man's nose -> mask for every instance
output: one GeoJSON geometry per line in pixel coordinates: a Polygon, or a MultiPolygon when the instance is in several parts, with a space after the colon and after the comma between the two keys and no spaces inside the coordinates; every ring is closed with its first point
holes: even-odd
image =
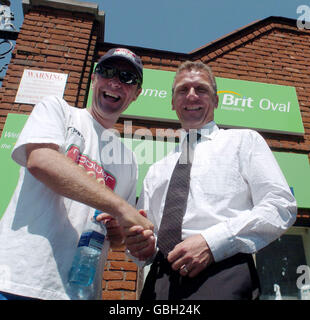
{"type": "Polygon", "coordinates": [[[121,86],[121,82],[118,76],[119,75],[115,75],[113,78],[109,79],[109,83],[112,87],[117,88],[115,87],[119,87],[121,86]]]}
{"type": "Polygon", "coordinates": [[[190,88],[190,89],[188,93],[187,98],[192,99],[194,99],[198,97],[198,95],[197,95],[194,87],[190,88]]]}

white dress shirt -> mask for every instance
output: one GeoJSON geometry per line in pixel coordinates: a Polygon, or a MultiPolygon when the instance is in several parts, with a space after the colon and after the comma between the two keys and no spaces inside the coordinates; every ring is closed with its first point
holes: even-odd
{"type": "MultiPolygon", "coordinates": [[[[199,130],[202,136],[200,142],[196,145],[194,159],[191,171],[191,179],[187,207],[182,224],[182,240],[199,233],[204,237],[212,252],[216,263],[239,252],[248,253],[253,253],[264,247],[284,233],[295,222],[297,209],[296,202],[284,177],[272,153],[264,139],[256,131],[245,129],[233,129],[227,130],[219,129],[213,121],[199,130]]],[[[172,172],[180,155],[179,145],[168,156],[151,166],[145,178],[142,191],[137,207],[146,210],[148,217],[154,224],[154,231],[156,236],[161,222],[167,190],[172,172]]],[[[181,139],[182,144],[184,140],[185,133],[181,139]]]]}

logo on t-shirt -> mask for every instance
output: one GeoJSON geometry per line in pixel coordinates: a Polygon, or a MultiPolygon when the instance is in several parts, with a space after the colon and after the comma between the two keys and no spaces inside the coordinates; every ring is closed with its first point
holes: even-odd
{"type": "Polygon", "coordinates": [[[68,129],[67,129],[72,135],[76,135],[77,136],[83,140],[85,143],[85,139],[81,133],[76,128],[72,127],[68,127],[68,129]]]}
{"type": "Polygon", "coordinates": [[[103,167],[96,162],[90,159],[87,155],[81,154],[79,149],[76,145],[72,145],[68,148],[67,155],[67,156],[73,160],[77,164],[85,169],[89,175],[94,176],[99,183],[105,184],[112,190],[114,190],[116,184],[116,180],[114,176],[108,172],[103,169],[103,167]]]}

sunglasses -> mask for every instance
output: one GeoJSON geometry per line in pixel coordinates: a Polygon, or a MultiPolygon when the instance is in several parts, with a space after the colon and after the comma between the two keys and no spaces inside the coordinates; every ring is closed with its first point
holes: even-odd
{"type": "Polygon", "coordinates": [[[130,85],[133,85],[137,84],[141,86],[142,82],[140,78],[135,73],[128,71],[120,70],[114,67],[100,64],[96,66],[95,72],[99,74],[101,76],[106,79],[110,79],[118,75],[120,82],[130,85]]]}

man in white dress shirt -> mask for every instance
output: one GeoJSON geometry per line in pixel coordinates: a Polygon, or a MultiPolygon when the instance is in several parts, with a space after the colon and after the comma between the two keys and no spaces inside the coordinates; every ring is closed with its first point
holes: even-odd
{"type": "MultiPolygon", "coordinates": [[[[195,128],[202,138],[196,143],[194,157],[190,175],[190,186],[185,213],[182,224],[182,239],[165,258],[156,245],[150,231],[144,231],[138,227],[132,227],[133,236],[127,239],[127,246],[133,256],[152,264],[141,295],[141,300],[224,299],[257,299],[259,295],[259,282],[252,255],[282,235],[296,220],[296,202],[282,173],[266,142],[256,131],[245,129],[222,130],[218,128],[214,121],[214,111],[218,104],[216,82],[210,69],[201,62],[185,62],[178,68],[173,85],[172,105],[177,114],[185,133],[195,128]]],[[[151,166],[145,179],[138,206],[147,212],[147,216],[154,224],[154,233],[157,240],[163,214],[169,182],[176,163],[180,155],[180,151],[177,147],[170,155],[151,166]]],[[[180,140],[180,146],[184,143],[185,134],[180,140]]]]}

